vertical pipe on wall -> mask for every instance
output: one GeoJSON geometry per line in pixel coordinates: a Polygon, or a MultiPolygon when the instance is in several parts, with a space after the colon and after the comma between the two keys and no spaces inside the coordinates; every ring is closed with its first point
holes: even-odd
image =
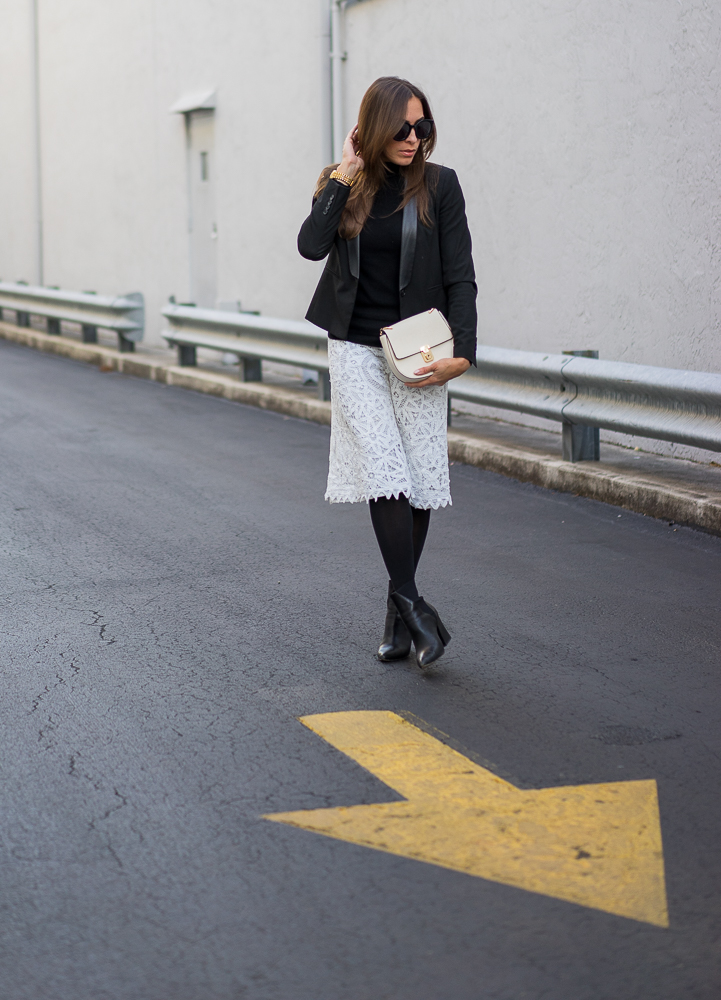
{"type": "Polygon", "coordinates": [[[342,150],[344,138],[342,78],[342,64],[346,56],[342,49],[342,0],[330,0],[330,53],[331,75],[331,147],[333,160],[338,163],[342,158],[342,150]]]}
{"type": "Polygon", "coordinates": [[[192,194],[192,127],[191,112],[184,112],[184,117],[186,148],[186,175],[187,197],[187,230],[188,268],[188,301],[195,301],[193,251],[193,217],[192,194]]]}
{"type": "Polygon", "coordinates": [[[35,184],[36,280],[38,285],[44,285],[44,243],[43,220],[42,173],[41,116],[39,42],[39,15],[38,6],[39,0],[31,0],[32,26],[32,73],[35,161],[35,184]]]}
{"type": "Polygon", "coordinates": [[[330,58],[331,72],[330,76],[331,116],[331,148],[333,160],[339,162],[342,158],[343,143],[345,138],[343,81],[342,66],[348,55],[343,46],[344,13],[347,8],[355,6],[365,0],[330,0],[330,58]]]}

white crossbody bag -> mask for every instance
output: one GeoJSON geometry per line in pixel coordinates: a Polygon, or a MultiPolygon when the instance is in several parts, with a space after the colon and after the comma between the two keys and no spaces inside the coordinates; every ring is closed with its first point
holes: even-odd
{"type": "Polygon", "coordinates": [[[418,376],[414,374],[415,370],[442,359],[453,357],[454,343],[453,335],[447,321],[440,311],[435,308],[413,316],[380,330],[380,338],[385,357],[394,375],[403,382],[420,382],[430,376],[426,375],[418,376]]]}

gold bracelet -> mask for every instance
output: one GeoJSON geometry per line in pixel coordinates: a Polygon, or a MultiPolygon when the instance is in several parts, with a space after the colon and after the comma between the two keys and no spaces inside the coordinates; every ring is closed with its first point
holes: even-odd
{"type": "Polygon", "coordinates": [[[329,180],[330,179],[336,180],[351,188],[355,182],[355,178],[348,175],[336,169],[331,172],[329,180]]]}

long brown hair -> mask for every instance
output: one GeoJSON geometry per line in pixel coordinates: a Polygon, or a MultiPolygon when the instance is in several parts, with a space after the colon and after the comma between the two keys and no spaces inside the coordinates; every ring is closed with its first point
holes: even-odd
{"type": "MultiPolygon", "coordinates": [[[[351,239],[360,233],[370,213],[374,197],[391,170],[384,156],[386,147],[403,125],[409,100],[415,97],[422,103],[424,117],[432,118],[430,105],[425,95],[418,87],[406,80],[396,77],[381,77],[374,81],[365,93],[361,103],[358,122],[358,147],[365,166],[358,175],[342,215],[339,230],[342,239],[351,239]]],[[[429,173],[426,162],[436,145],[435,125],[430,136],[420,142],[412,163],[402,168],[406,184],[404,196],[398,210],[402,209],[411,198],[416,197],[418,215],[422,223],[430,226],[429,201],[429,173]]],[[[330,174],[339,164],[325,167],[320,176],[316,191],[316,198],[326,185],[330,174]]]]}

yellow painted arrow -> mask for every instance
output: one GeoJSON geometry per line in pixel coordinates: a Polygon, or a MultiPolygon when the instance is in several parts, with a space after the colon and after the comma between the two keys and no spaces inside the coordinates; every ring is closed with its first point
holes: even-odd
{"type": "Polygon", "coordinates": [[[655,780],[643,780],[531,790],[518,789],[390,711],[363,711],[313,715],[299,721],[406,798],[401,802],[268,814],[265,819],[289,824],[324,835],[664,927],[668,924],[660,823],[655,780]]]}

